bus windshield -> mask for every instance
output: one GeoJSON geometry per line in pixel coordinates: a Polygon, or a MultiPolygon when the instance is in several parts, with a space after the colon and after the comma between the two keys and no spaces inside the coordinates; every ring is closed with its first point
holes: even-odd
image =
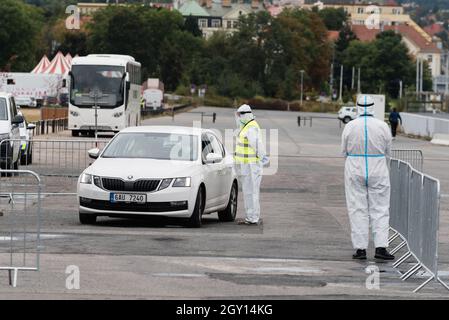
{"type": "Polygon", "coordinates": [[[72,65],[72,73],[70,99],[71,104],[80,107],[91,107],[95,104],[100,107],[117,107],[124,104],[124,81],[125,67],[121,66],[78,65],[72,65]]]}

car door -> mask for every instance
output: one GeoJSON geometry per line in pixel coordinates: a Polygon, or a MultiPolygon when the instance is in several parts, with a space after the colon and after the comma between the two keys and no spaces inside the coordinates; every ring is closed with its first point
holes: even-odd
{"type": "Polygon", "coordinates": [[[216,152],[213,148],[213,144],[211,140],[211,136],[208,134],[203,134],[202,139],[202,152],[203,170],[205,179],[206,191],[206,209],[208,208],[215,207],[219,205],[219,199],[220,195],[219,190],[219,172],[222,165],[219,163],[205,163],[206,158],[207,154],[216,152]]]}
{"type": "Polygon", "coordinates": [[[214,153],[222,154],[223,160],[219,163],[217,163],[215,168],[217,171],[217,178],[218,186],[217,184],[218,200],[218,204],[223,206],[227,204],[231,188],[232,180],[233,159],[227,155],[224,147],[220,140],[212,133],[208,133],[209,138],[211,142],[214,153]]]}
{"type": "MultiPolygon", "coordinates": [[[[13,160],[14,162],[18,160],[20,151],[20,143],[21,145],[20,138],[20,129],[18,125],[12,125],[11,123],[11,140],[13,140],[13,160]]],[[[17,109],[14,98],[12,97],[10,98],[10,102],[11,122],[18,114],[17,109]]]]}

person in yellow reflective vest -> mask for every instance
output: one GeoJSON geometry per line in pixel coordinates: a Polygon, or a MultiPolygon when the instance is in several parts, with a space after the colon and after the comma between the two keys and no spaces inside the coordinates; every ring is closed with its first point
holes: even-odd
{"type": "Polygon", "coordinates": [[[263,166],[269,163],[262,139],[261,131],[260,127],[255,118],[249,105],[244,104],[237,109],[236,116],[236,120],[239,131],[236,137],[236,144],[234,156],[236,171],[239,177],[243,193],[246,217],[243,219],[237,219],[237,224],[248,225],[256,225],[260,223],[260,208],[259,197],[263,166]]]}

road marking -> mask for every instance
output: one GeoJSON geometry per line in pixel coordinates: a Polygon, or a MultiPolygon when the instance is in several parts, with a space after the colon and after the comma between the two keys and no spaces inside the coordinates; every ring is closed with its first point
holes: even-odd
{"type": "Polygon", "coordinates": [[[207,275],[203,274],[196,274],[178,273],[154,273],[153,276],[162,277],[177,277],[192,278],[207,277],[207,275]]]}
{"type": "Polygon", "coordinates": [[[314,269],[297,267],[259,267],[255,269],[258,272],[266,272],[287,273],[313,273],[320,274],[325,272],[323,271],[318,269],[314,269]]]}

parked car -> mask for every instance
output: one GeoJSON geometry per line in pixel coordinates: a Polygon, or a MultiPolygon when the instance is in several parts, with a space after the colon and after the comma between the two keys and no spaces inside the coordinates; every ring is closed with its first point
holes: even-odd
{"type": "Polygon", "coordinates": [[[15,98],[16,104],[17,106],[26,107],[37,107],[37,101],[34,97],[26,96],[16,96],[15,98]]]}
{"type": "Polygon", "coordinates": [[[19,168],[20,156],[20,134],[19,125],[24,122],[23,116],[18,113],[14,98],[10,93],[0,93],[0,165],[2,169],[12,169],[16,170],[19,168]]]}
{"type": "Polygon", "coordinates": [[[81,224],[91,224],[96,222],[97,216],[124,217],[135,215],[154,215],[186,219],[190,227],[201,227],[202,215],[218,212],[219,221],[233,221],[236,217],[238,185],[233,163],[233,157],[212,131],[203,129],[171,126],[128,127],[117,134],[102,151],[95,149],[89,150],[89,156],[97,160],[80,175],[78,182],[79,217],[81,224]]]}
{"type": "Polygon", "coordinates": [[[338,115],[338,119],[339,119],[344,123],[346,124],[355,119],[358,117],[358,113],[357,108],[356,106],[344,106],[339,110],[338,115]]]}

